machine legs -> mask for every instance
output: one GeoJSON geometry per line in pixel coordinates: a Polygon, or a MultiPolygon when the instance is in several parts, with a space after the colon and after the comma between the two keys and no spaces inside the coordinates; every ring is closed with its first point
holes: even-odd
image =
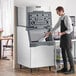
{"type": "MultiPolygon", "coordinates": [[[[30,68],[30,73],[34,72],[33,71],[33,68],[30,68]]],[[[49,66],[49,71],[51,71],[51,66],[49,66]]],[[[22,69],[22,65],[20,65],[20,69],[22,69]]],[[[37,68],[38,70],[39,73],[39,68],[37,68]]]]}
{"type": "MultiPolygon", "coordinates": [[[[33,69],[36,70],[36,68],[32,68],[30,70],[31,74],[33,71],[33,69]]],[[[39,72],[39,68],[37,68],[37,69],[39,72]]]]}
{"type": "Polygon", "coordinates": [[[49,71],[51,71],[51,66],[49,66],[49,71]]]}
{"type": "Polygon", "coordinates": [[[22,69],[22,65],[20,65],[20,69],[22,69]]]}
{"type": "Polygon", "coordinates": [[[32,67],[30,70],[31,74],[32,72],[32,67]]]}
{"type": "Polygon", "coordinates": [[[39,69],[38,67],[38,71],[39,73],[39,69]]]}

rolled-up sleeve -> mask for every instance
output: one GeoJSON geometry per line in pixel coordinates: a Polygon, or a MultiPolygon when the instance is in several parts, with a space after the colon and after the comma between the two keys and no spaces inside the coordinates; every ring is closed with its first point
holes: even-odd
{"type": "Polygon", "coordinates": [[[64,19],[65,25],[67,27],[67,31],[66,29],[65,33],[70,34],[73,30],[71,18],[69,16],[65,16],[65,21],[64,19]]]}

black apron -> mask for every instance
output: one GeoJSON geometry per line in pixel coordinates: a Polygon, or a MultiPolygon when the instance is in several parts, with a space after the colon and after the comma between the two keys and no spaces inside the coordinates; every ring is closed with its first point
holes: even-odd
{"type": "MultiPolygon", "coordinates": [[[[61,36],[60,41],[60,46],[61,48],[65,48],[66,50],[66,48],[71,49],[72,47],[71,38],[71,34],[65,34],[61,36]]],[[[66,25],[65,27],[64,19],[62,20],[61,21],[61,32],[65,32],[67,29],[66,25]]]]}

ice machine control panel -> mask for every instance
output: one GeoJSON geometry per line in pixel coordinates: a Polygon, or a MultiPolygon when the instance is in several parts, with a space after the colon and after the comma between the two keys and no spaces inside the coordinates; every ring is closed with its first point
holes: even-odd
{"type": "Polygon", "coordinates": [[[51,27],[52,23],[51,14],[51,12],[47,12],[39,11],[36,12],[36,11],[32,12],[28,12],[28,18],[29,22],[28,20],[28,26],[36,28],[43,28],[46,27],[44,28],[51,27]]]}

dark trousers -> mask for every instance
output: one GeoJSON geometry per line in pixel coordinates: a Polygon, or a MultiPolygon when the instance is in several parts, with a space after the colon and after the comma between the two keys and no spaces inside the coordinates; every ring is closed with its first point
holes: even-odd
{"type": "Polygon", "coordinates": [[[61,48],[62,50],[62,55],[64,66],[64,68],[68,69],[67,64],[67,58],[68,60],[70,65],[70,69],[74,69],[74,65],[72,53],[71,54],[72,49],[65,48],[61,48]]]}

